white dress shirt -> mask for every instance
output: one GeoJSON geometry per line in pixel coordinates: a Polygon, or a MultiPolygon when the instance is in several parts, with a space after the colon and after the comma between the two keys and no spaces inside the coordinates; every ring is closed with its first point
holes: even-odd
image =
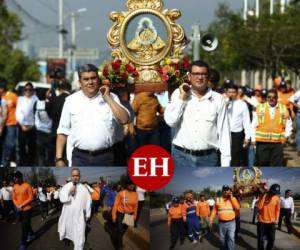
{"type": "Polygon", "coordinates": [[[17,122],[21,125],[34,126],[35,122],[34,117],[34,113],[33,109],[34,103],[38,100],[37,96],[33,95],[32,96],[28,98],[29,97],[22,96],[18,98],[18,100],[16,110],[16,116],[17,122]]]}
{"type": "Polygon", "coordinates": [[[1,193],[1,195],[4,201],[12,200],[12,192],[13,188],[9,186],[7,187],[2,187],[0,191],[1,193]]]}
{"type": "Polygon", "coordinates": [[[41,187],[39,187],[38,190],[38,197],[40,201],[45,202],[47,201],[47,195],[46,197],[45,192],[44,194],[41,187]]]}
{"type": "Polygon", "coordinates": [[[257,205],[258,198],[254,198],[252,202],[251,208],[254,209],[257,205]]]}
{"type": "Polygon", "coordinates": [[[281,208],[290,209],[291,209],[291,212],[293,215],[294,211],[294,201],[292,197],[284,198],[286,197],[280,197],[281,204],[281,208]]]}
{"type": "MultiPolygon", "coordinates": [[[[257,112],[253,113],[253,118],[251,128],[252,126],[251,140],[252,142],[256,141],[255,139],[256,133],[256,129],[258,125],[258,123],[257,112]]],[[[289,116],[286,122],[285,129],[285,137],[287,138],[291,136],[293,128],[293,124],[291,119],[289,116]]],[[[268,103],[268,106],[271,120],[272,119],[274,119],[275,115],[275,113],[277,105],[275,107],[271,107],[268,103]]]]}
{"type": "Polygon", "coordinates": [[[229,101],[228,106],[228,114],[230,127],[230,131],[235,133],[244,131],[245,135],[245,139],[250,139],[251,135],[251,127],[250,116],[247,104],[243,101],[238,99],[238,100],[229,101]]]}
{"type": "Polygon", "coordinates": [[[214,206],[215,204],[215,200],[213,199],[208,199],[207,202],[209,206],[214,206]]]}
{"type": "Polygon", "coordinates": [[[179,98],[180,92],[177,88],[172,95],[171,102],[167,107],[164,114],[165,121],[170,126],[175,128],[175,135],[173,140],[173,144],[191,150],[206,150],[214,148],[216,149],[220,149],[221,153],[221,166],[230,166],[231,155],[230,148],[231,143],[230,132],[227,111],[224,99],[220,94],[209,89],[207,93],[201,98],[192,93],[188,99],[184,101],[179,98]]]}
{"type": "Polygon", "coordinates": [[[293,103],[294,104],[298,104],[298,102],[300,99],[300,90],[299,90],[289,98],[289,101],[293,103]]]}
{"type": "MultiPolygon", "coordinates": [[[[117,119],[114,115],[110,107],[99,94],[92,98],[88,98],[81,90],[67,97],[63,107],[57,134],[63,134],[69,136],[68,141],[73,145],[69,145],[84,150],[94,151],[111,147],[114,143],[116,139],[114,135],[116,127],[117,119]]],[[[114,94],[110,93],[113,99],[129,113],[127,109],[120,104],[118,97],[114,94]]]]}
{"type": "Polygon", "coordinates": [[[139,187],[138,188],[137,186],[136,191],[138,195],[138,201],[144,201],[145,200],[145,196],[146,190],[139,187]]]}

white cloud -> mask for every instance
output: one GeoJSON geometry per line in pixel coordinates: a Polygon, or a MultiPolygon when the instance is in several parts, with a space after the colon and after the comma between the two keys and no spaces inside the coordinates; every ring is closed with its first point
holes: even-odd
{"type": "Polygon", "coordinates": [[[196,170],[195,170],[191,173],[196,177],[202,178],[217,174],[223,172],[223,169],[219,168],[210,167],[208,168],[200,168],[196,170]]]}

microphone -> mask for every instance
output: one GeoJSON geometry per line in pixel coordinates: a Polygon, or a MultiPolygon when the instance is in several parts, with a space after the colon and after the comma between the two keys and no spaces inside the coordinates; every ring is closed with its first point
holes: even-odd
{"type": "Polygon", "coordinates": [[[71,195],[74,196],[75,195],[77,182],[73,182],[73,186],[75,186],[75,188],[74,193],[73,191],[71,195]]]}

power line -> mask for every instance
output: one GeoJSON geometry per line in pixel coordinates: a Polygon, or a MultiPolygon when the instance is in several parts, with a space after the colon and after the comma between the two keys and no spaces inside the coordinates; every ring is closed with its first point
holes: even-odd
{"type": "Polygon", "coordinates": [[[40,0],[39,3],[48,9],[52,11],[51,12],[55,13],[56,15],[57,13],[57,9],[56,9],[51,5],[50,5],[48,1],[44,2],[46,1],[40,0]]]}
{"type": "Polygon", "coordinates": [[[57,28],[56,27],[43,22],[30,14],[27,10],[26,10],[15,0],[11,0],[12,3],[17,7],[18,11],[22,13],[33,22],[38,25],[43,27],[43,28],[57,32],[57,28]]]}

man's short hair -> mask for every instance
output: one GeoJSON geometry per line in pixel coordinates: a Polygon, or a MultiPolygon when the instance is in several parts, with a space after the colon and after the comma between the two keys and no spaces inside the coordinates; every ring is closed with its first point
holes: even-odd
{"type": "Polygon", "coordinates": [[[238,91],[238,86],[236,85],[237,84],[231,83],[227,85],[226,89],[228,90],[229,89],[233,89],[237,91],[238,91]]]}
{"type": "Polygon", "coordinates": [[[285,194],[287,194],[292,191],[289,189],[288,188],[285,192],[285,194]]]}
{"type": "Polygon", "coordinates": [[[8,89],[7,88],[7,80],[5,78],[1,77],[0,78],[0,88],[8,89]]]}
{"type": "Polygon", "coordinates": [[[34,89],[34,87],[32,83],[31,82],[27,82],[24,87],[24,88],[29,87],[33,89],[34,89]]]}
{"type": "Polygon", "coordinates": [[[192,71],[193,66],[202,67],[203,67],[207,68],[208,74],[209,72],[209,65],[205,62],[201,60],[196,60],[198,61],[193,61],[191,64],[189,72],[193,72],[192,71]]]}
{"type": "Polygon", "coordinates": [[[218,84],[220,80],[220,76],[219,72],[215,69],[210,69],[209,72],[209,81],[215,84],[218,84]]]}
{"type": "Polygon", "coordinates": [[[271,90],[268,90],[268,95],[271,93],[275,94],[276,98],[278,98],[278,94],[277,90],[273,89],[269,89],[271,90]]]}
{"type": "Polygon", "coordinates": [[[80,169],[78,168],[72,168],[71,173],[71,175],[73,171],[78,171],[80,175],[80,169]]]}
{"type": "Polygon", "coordinates": [[[98,69],[95,65],[91,64],[83,64],[85,65],[81,65],[78,71],[78,76],[80,81],[82,73],[89,72],[95,72],[97,75],[99,79],[98,69]]]}

